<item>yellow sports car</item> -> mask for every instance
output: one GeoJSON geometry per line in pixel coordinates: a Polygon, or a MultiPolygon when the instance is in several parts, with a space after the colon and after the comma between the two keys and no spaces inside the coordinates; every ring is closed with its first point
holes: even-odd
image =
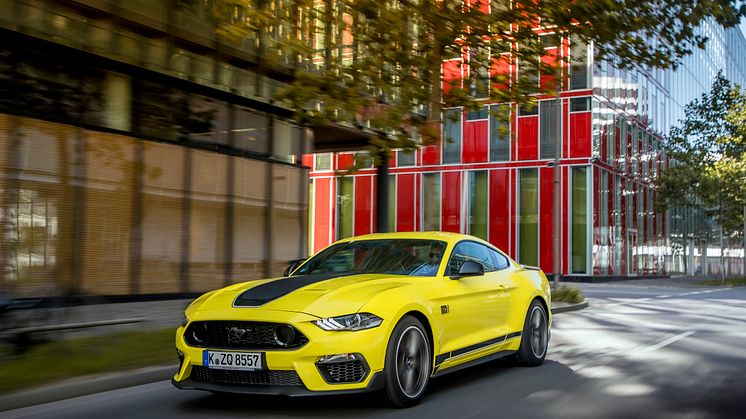
{"type": "Polygon", "coordinates": [[[486,241],[467,235],[433,232],[416,232],[366,235],[338,241],[296,267],[286,277],[240,283],[202,295],[186,309],[183,325],[177,329],[176,344],[181,366],[171,381],[177,388],[239,393],[289,395],[334,394],[381,390],[395,407],[411,406],[420,400],[430,378],[493,359],[513,355],[522,365],[539,366],[546,356],[551,324],[550,287],[542,270],[519,265],[486,241]]]}

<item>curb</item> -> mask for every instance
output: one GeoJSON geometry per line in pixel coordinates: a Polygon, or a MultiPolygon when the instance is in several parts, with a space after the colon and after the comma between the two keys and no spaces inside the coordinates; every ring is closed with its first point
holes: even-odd
{"type": "Polygon", "coordinates": [[[590,306],[586,298],[582,302],[574,304],[568,304],[551,308],[552,314],[556,314],[568,312],[581,310],[590,306]]]}
{"type": "Polygon", "coordinates": [[[167,380],[176,372],[176,365],[163,365],[136,369],[136,370],[78,378],[57,384],[10,393],[0,396],[0,412],[36,405],[87,395],[160,381],[167,380]]]}

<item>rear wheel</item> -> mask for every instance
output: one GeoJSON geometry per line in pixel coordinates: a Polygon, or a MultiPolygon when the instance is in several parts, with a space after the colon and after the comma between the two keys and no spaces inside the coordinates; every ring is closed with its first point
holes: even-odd
{"type": "Polygon", "coordinates": [[[388,402],[397,407],[407,407],[412,406],[419,402],[425,390],[431,373],[432,361],[431,350],[424,327],[418,320],[407,315],[395,327],[388,344],[387,348],[384,372],[385,376],[385,385],[384,392],[388,402]]]}
{"type": "Polygon", "coordinates": [[[549,335],[547,314],[543,306],[538,300],[534,300],[529,307],[524,324],[520,347],[517,356],[519,363],[525,366],[537,366],[542,364],[546,356],[548,345],[549,335]]]}

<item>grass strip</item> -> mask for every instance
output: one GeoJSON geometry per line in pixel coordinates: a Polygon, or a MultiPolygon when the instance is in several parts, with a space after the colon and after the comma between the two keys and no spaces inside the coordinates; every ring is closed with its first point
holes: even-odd
{"type": "Polygon", "coordinates": [[[552,297],[552,301],[557,301],[564,302],[572,304],[581,303],[584,299],[584,295],[580,289],[575,287],[565,286],[560,286],[553,290],[551,295],[552,297]]]}
{"type": "Polygon", "coordinates": [[[64,379],[93,374],[132,369],[142,367],[177,362],[174,346],[175,328],[142,331],[129,331],[97,336],[56,341],[35,345],[27,352],[18,356],[3,358],[0,362],[0,394],[37,385],[47,384],[64,379]]]}
{"type": "Polygon", "coordinates": [[[746,286],[746,277],[741,277],[739,278],[733,278],[725,279],[724,282],[719,279],[710,279],[697,282],[697,284],[711,286],[725,285],[730,286],[746,286]]]}

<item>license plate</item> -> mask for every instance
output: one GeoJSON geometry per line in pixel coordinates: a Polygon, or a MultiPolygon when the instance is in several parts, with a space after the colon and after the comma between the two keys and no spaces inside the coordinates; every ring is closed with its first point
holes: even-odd
{"type": "Polygon", "coordinates": [[[217,351],[203,350],[203,366],[213,369],[238,370],[258,370],[262,369],[262,353],[231,352],[217,351]]]}

